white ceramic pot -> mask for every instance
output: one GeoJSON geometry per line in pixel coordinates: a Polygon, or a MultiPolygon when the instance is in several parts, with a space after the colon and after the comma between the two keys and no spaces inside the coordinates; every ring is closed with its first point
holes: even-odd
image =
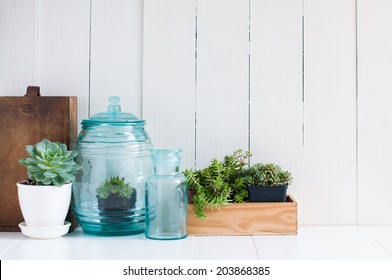
{"type": "Polygon", "coordinates": [[[72,183],[66,184],[60,187],[52,186],[30,185],[23,184],[21,181],[17,183],[19,203],[27,227],[51,227],[64,226],[65,219],[70,205],[72,189],[72,183]]]}

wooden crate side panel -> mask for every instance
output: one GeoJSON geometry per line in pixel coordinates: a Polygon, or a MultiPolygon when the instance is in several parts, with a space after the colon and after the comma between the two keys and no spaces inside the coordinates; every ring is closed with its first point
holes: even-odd
{"type": "Polygon", "coordinates": [[[207,217],[202,221],[194,215],[192,204],[188,206],[188,233],[196,235],[229,235],[272,234],[297,234],[297,202],[288,202],[282,203],[251,203],[233,204],[222,207],[221,211],[217,210],[207,212],[207,217]]]}

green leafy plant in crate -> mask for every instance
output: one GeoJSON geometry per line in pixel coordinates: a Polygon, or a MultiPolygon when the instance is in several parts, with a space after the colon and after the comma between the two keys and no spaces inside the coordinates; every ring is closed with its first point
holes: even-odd
{"type": "Polygon", "coordinates": [[[247,201],[248,194],[244,180],[239,175],[245,168],[247,165],[247,159],[252,155],[248,152],[243,152],[240,148],[231,155],[227,156],[221,161],[213,159],[208,167],[198,170],[187,169],[183,172],[186,178],[189,186],[190,202],[193,202],[193,208],[196,216],[202,219],[207,217],[206,212],[207,208],[212,210],[215,208],[220,210],[221,206],[234,202],[239,203],[247,201]]]}

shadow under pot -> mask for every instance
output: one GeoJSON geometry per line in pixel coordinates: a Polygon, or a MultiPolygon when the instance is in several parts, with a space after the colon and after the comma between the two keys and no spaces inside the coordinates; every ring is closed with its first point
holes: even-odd
{"type": "Polygon", "coordinates": [[[249,202],[285,202],[287,193],[288,185],[285,185],[281,186],[248,186],[247,188],[248,190],[249,202]]]}

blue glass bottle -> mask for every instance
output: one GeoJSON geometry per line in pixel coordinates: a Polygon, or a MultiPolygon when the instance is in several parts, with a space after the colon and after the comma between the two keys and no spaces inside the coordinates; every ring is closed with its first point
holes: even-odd
{"type": "Polygon", "coordinates": [[[188,186],[184,176],[179,171],[180,162],[181,158],[179,154],[183,150],[179,149],[152,149],[152,154],[154,169],[154,173],[146,179],[146,229],[145,234],[147,238],[161,240],[166,240],[181,239],[187,237],[188,207],[188,186]]]}
{"type": "Polygon", "coordinates": [[[78,222],[85,233],[104,236],[127,235],[135,234],[144,232],[145,226],[145,183],[147,178],[152,172],[152,160],[150,150],[152,146],[150,139],[144,128],[145,121],[138,118],[131,113],[121,112],[120,97],[112,96],[109,100],[107,112],[99,113],[86,120],[82,120],[82,130],[79,135],[75,149],[79,151],[76,161],[83,166],[73,185],[73,208],[78,222]]]}

